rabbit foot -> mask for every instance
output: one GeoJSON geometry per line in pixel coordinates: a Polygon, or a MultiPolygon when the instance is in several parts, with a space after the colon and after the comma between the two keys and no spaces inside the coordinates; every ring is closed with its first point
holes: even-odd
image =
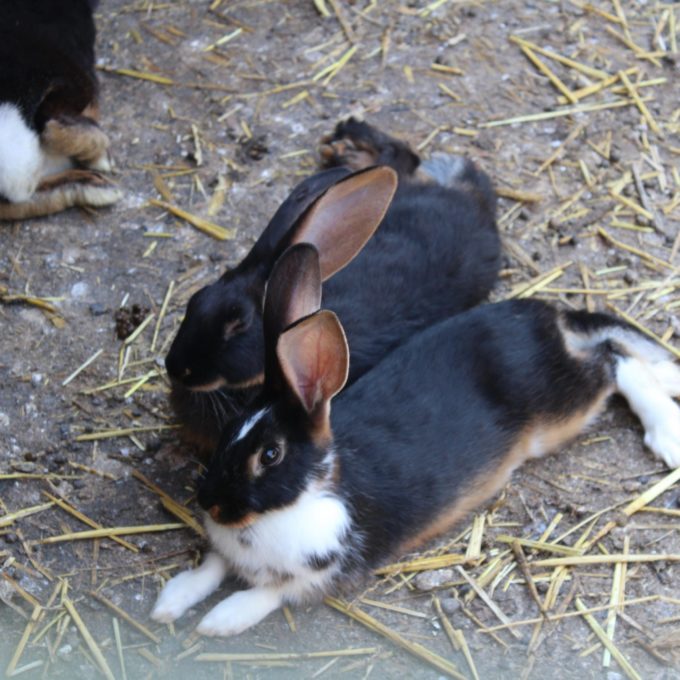
{"type": "Polygon", "coordinates": [[[322,138],[320,151],[322,163],[325,167],[342,166],[355,170],[360,170],[375,165],[387,165],[397,171],[401,178],[412,178],[420,162],[418,157],[407,144],[386,134],[364,122],[351,118],[338,124],[333,133],[322,138]]]}
{"type": "Polygon", "coordinates": [[[209,553],[199,568],[183,572],[172,578],[164,587],[155,604],[151,614],[153,620],[163,623],[171,623],[181,616],[190,608],[204,599],[218,588],[226,573],[226,564],[220,556],[214,553],[209,553]]]}
{"type": "Polygon", "coordinates": [[[255,625],[273,611],[281,606],[281,598],[278,592],[269,588],[254,588],[250,590],[240,591],[233,594],[218,604],[202,619],[197,628],[197,632],[206,636],[229,636],[238,634],[255,625]]]}
{"type": "Polygon", "coordinates": [[[63,116],[48,120],[41,135],[41,143],[50,152],[68,157],[85,166],[97,170],[110,171],[110,165],[107,155],[109,140],[107,136],[95,121],[85,116],[63,116]]]}
{"type": "Polygon", "coordinates": [[[340,166],[347,167],[353,170],[360,170],[376,164],[377,154],[368,150],[357,147],[351,139],[344,139],[328,141],[320,146],[320,154],[325,165],[329,167],[340,166]]]}
{"type": "Polygon", "coordinates": [[[99,173],[89,170],[71,169],[43,179],[35,192],[28,201],[15,203],[5,202],[0,203],[0,219],[15,220],[52,214],[76,206],[86,206],[101,207],[111,205],[121,198],[121,192],[114,183],[99,173]]]}
{"type": "Polygon", "coordinates": [[[644,443],[655,455],[666,463],[668,467],[674,469],[680,466],[680,409],[674,404],[672,404],[675,408],[666,415],[667,419],[656,426],[649,429],[645,434],[644,443]]]}

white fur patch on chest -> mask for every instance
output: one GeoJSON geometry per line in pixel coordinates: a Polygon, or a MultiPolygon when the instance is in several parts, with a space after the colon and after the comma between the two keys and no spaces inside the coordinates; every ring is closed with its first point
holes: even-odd
{"type": "Polygon", "coordinates": [[[327,491],[313,488],[304,492],[295,503],[283,509],[267,513],[246,529],[235,529],[219,525],[207,516],[205,526],[213,546],[235,569],[238,575],[257,586],[277,585],[288,600],[297,601],[327,586],[341,567],[336,557],[346,552],[346,541],[342,541],[351,524],[347,509],[341,500],[327,491]],[[323,564],[328,558],[328,565],[323,564]]]}

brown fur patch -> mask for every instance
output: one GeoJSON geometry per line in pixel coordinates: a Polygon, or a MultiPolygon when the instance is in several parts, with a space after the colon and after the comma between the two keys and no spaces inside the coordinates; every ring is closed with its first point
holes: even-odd
{"type": "Polygon", "coordinates": [[[0,203],[0,220],[18,220],[51,214],[76,206],[104,206],[112,204],[119,199],[121,194],[114,184],[98,173],[87,170],[77,170],[73,169],[52,176],[42,181],[36,192],[29,201],[18,203],[0,203]]]}
{"type": "Polygon", "coordinates": [[[70,118],[56,118],[48,121],[41,136],[41,143],[51,152],[67,156],[87,165],[98,161],[105,155],[110,143],[108,137],[94,120],[81,116],[70,118]]]}
{"type": "Polygon", "coordinates": [[[60,173],[46,177],[40,182],[36,193],[47,192],[69,185],[78,184],[104,187],[113,185],[113,183],[102,175],[96,172],[90,170],[78,169],[70,169],[60,173]]]}
{"type": "Polygon", "coordinates": [[[367,144],[346,138],[339,140],[329,141],[321,146],[319,150],[320,154],[325,162],[329,162],[333,161],[337,164],[347,167],[353,170],[362,170],[376,164],[378,156],[378,151],[367,144]]]}
{"type": "Polygon", "coordinates": [[[419,166],[414,173],[413,177],[416,182],[420,184],[438,184],[437,180],[431,175],[424,170],[419,166]]]}
{"type": "Polygon", "coordinates": [[[317,448],[326,448],[332,443],[333,439],[330,418],[330,403],[326,402],[317,411],[313,416],[312,425],[309,434],[311,440],[317,448]]]}
{"type": "Polygon", "coordinates": [[[235,522],[222,522],[219,518],[219,506],[214,506],[208,511],[214,521],[222,526],[232,529],[244,529],[250,526],[256,522],[260,516],[260,515],[254,512],[250,512],[241,519],[235,522]]]}
{"type": "Polygon", "coordinates": [[[223,388],[226,388],[231,390],[246,389],[262,385],[264,382],[264,372],[261,372],[251,378],[242,381],[237,383],[230,383],[221,376],[216,380],[210,383],[203,385],[188,387],[185,388],[191,392],[213,392],[223,388]]]}
{"type": "Polygon", "coordinates": [[[98,102],[94,101],[89,104],[81,113],[82,116],[89,118],[95,121],[98,121],[100,116],[100,111],[98,102]]]}
{"type": "Polygon", "coordinates": [[[606,389],[596,395],[589,407],[558,421],[538,419],[524,430],[492,470],[482,469],[463,494],[450,506],[442,511],[434,521],[422,528],[419,533],[405,542],[399,552],[408,552],[447,530],[475,508],[481,505],[494,495],[507,483],[513,470],[529,459],[546,455],[578,435],[601,410],[606,399],[611,393],[612,389],[606,389]]]}

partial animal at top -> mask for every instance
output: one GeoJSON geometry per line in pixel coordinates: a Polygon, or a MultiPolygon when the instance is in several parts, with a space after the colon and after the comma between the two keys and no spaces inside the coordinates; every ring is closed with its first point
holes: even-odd
{"type": "Polygon", "coordinates": [[[121,193],[105,174],[111,169],[107,153],[109,139],[98,124],[98,84],[95,72],[95,29],[93,14],[97,0],[3,0],[0,22],[0,219],[15,220],[49,214],[77,205],[104,206],[117,201],[121,193]]]}

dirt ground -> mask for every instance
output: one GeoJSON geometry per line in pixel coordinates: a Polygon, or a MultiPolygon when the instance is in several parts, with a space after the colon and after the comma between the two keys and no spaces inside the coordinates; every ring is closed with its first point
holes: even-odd
{"type": "MultiPolygon", "coordinates": [[[[491,174],[502,196],[497,214],[505,245],[504,271],[493,298],[532,294],[571,306],[624,311],[671,346],[680,347],[678,228],[680,221],[678,38],[680,8],[668,2],[547,1],[291,0],[174,0],[170,2],[102,0],[97,16],[102,114],[124,199],[109,211],[77,211],[0,228],[0,287],[46,300],[55,311],[4,298],[0,313],[0,514],[28,510],[26,516],[0,520],[0,668],[22,670],[25,678],[92,678],[102,674],[97,649],[115,678],[129,677],[437,678],[446,673],[324,604],[276,612],[252,630],[231,639],[201,639],[192,630],[229,585],[168,629],[147,617],[163,580],[198,558],[203,540],[163,506],[160,495],[138,478],[136,471],[191,511],[198,464],[173,431],[162,362],[189,295],[240,260],[294,183],[315,169],[317,139],[350,113],[362,116],[427,154],[439,150],[469,155],[491,174]],[[106,538],[40,543],[41,539],[90,528],[44,494],[63,500],[103,527],[177,525],[125,536],[126,546],[106,538]],[[302,653],[352,649],[363,653],[241,663],[204,660],[201,653],[302,653]],[[234,231],[232,240],[217,241],[149,200],[161,200],[234,231]],[[141,319],[153,316],[130,343],[117,339],[115,313],[139,305],[141,319]],[[551,68],[551,78],[540,72],[511,36],[530,42],[529,53],[551,68]],[[539,54],[546,48],[575,61],[569,65],[539,54]],[[115,612],[92,594],[101,594],[125,613],[115,612]],[[595,82],[606,85],[588,94],[581,89],[595,82]],[[561,104],[559,86],[575,101],[561,104]],[[95,648],[81,634],[89,629],[95,648]]],[[[673,486],[630,517],[620,510],[669,473],[643,446],[641,428],[622,401],[614,400],[605,415],[568,449],[518,470],[500,499],[475,516],[430,547],[433,555],[469,556],[449,572],[391,574],[357,586],[355,605],[407,639],[454,663],[464,677],[474,677],[463,651],[454,650],[433,602],[441,601],[447,622],[463,635],[480,678],[680,678],[680,486],[673,486]],[[504,536],[558,542],[557,548],[523,546],[527,562],[563,556],[613,521],[617,524],[586,553],[603,556],[603,564],[530,568],[538,596],[555,614],[610,604],[614,574],[629,604],[617,615],[613,643],[631,666],[603,665],[603,646],[582,615],[487,633],[483,628],[540,616],[539,608],[504,536]],[[623,571],[605,557],[626,551],[653,557],[623,571]]],[[[597,624],[607,627],[607,610],[591,614],[597,624]]]]}

